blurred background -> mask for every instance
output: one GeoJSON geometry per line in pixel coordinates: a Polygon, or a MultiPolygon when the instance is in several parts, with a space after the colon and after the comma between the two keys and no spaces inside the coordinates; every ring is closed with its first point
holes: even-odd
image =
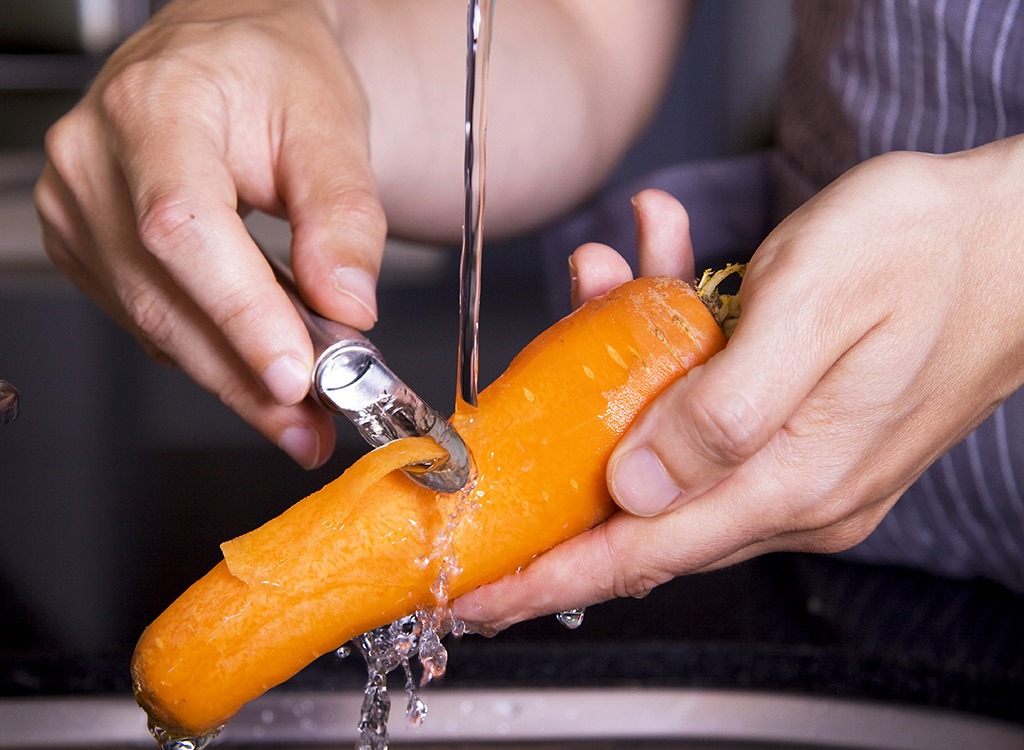
{"type": "MultiPolygon", "coordinates": [[[[218,543],[254,527],[338,475],[365,447],[350,425],[340,422],[338,454],[318,472],[303,472],[180,372],[154,363],[50,265],[41,248],[30,191],[41,167],[45,128],[75,103],[112,48],[145,20],[155,7],[139,0],[37,0],[31,4],[0,0],[0,377],[20,390],[20,416],[0,429],[0,695],[127,690],[127,656],[143,627],[186,587],[220,559],[218,543]]],[[[453,680],[592,685],[602,681],[775,689],[936,705],[1024,722],[1024,659],[1019,634],[1024,626],[1022,599],[988,584],[946,581],[909,571],[865,567],[798,555],[768,557],[719,573],[687,578],[661,587],[643,601],[623,601],[592,608],[581,630],[568,632],[552,620],[521,625],[491,642],[468,638],[457,646],[450,673],[453,680]]],[[[643,175],[666,164],[732,157],[769,147],[777,78],[790,32],[787,0],[717,0],[701,4],[663,110],[615,175],[609,189],[641,183],[643,175]]],[[[458,250],[393,243],[379,283],[381,320],[371,336],[396,372],[437,409],[447,412],[454,403],[458,250]]],[[[555,317],[538,236],[488,244],[484,259],[480,354],[482,386],[495,377],[519,349],[555,317]]],[[[288,229],[268,217],[253,216],[249,228],[271,250],[287,249],[288,229]]]]}

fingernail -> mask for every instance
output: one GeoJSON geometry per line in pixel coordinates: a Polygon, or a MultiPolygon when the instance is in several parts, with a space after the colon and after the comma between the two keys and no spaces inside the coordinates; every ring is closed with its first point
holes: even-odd
{"type": "Polygon", "coordinates": [[[619,505],[625,510],[635,515],[645,517],[654,516],[662,512],[678,499],[681,493],[680,489],[670,477],[658,457],[647,448],[637,448],[627,453],[614,464],[612,471],[612,490],[619,505]]]}
{"type": "Polygon", "coordinates": [[[291,427],[285,430],[278,439],[278,447],[305,469],[313,469],[319,465],[319,438],[316,432],[307,428],[291,427]]]}
{"type": "Polygon", "coordinates": [[[337,266],[332,273],[332,282],[336,291],[352,300],[369,315],[370,321],[374,324],[377,320],[376,295],[376,285],[372,276],[362,269],[349,266],[337,266]]]}
{"type": "Polygon", "coordinates": [[[310,380],[310,374],[307,368],[297,359],[291,356],[283,356],[275,361],[262,372],[262,381],[273,398],[279,403],[285,405],[291,405],[297,403],[303,399],[308,391],[310,380]]]}

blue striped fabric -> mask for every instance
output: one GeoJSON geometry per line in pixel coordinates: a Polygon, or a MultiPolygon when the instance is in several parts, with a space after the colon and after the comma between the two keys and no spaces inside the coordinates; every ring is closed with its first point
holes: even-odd
{"type": "MultiPolygon", "coordinates": [[[[885,151],[905,149],[941,153],[958,151],[1024,131],[1024,9],[1021,0],[869,0],[794,0],[795,44],[784,77],[780,109],[781,216],[858,162],[885,151]]],[[[848,554],[861,559],[886,563],[911,564],[954,577],[984,577],[1024,593],[1024,393],[1018,392],[953,450],[939,459],[905,494],[871,537],[848,554]]]]}

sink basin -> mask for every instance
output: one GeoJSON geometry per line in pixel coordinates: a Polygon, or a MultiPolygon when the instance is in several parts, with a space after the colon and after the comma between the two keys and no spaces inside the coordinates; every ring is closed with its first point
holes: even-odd
{"type": "MultiPolygon", "coordinates": [[[[399,694],[390,727],[393,748],[481,748],[548,750],[582,748],[676,748],[694,750],[758,750],[781,747],[808,750],[1006,750],[1024,748],[1024,726],[955,712],[887,704],[769,693],[683,689],[488,689],[458,690],[441,688],[424,692],[430,715],[420,727],[410,727],[401,715],[399,694]]],[[[0,699],[0,750],[76,748],[155,748],[141,710],[127,696],[0,699]]],[[[356,738],[360,696],[354,692],[335,693],[277,690],[249,704],[231,722],[213,747],[299,749],[352,747],[356,738]]]]}

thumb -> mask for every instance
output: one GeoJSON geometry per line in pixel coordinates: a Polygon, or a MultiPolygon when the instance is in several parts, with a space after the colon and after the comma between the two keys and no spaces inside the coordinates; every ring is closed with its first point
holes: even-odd
{"type": "Polygon", "coordinates": [[[772,295],[756,295],[745,307],[738,325],[726,348],[670,386],[646,408],[614,450],[607,469],[610,493],[624,510],[639,516],[655,516],[704,493],[765,447],[790,418],[825,373],[835,358],[825,342],[792,348],[787,342],[812,341],[807,332],[793,329],[811,325],[800,316],[787,315],[772,304],[758,304],[772,295]]]}

